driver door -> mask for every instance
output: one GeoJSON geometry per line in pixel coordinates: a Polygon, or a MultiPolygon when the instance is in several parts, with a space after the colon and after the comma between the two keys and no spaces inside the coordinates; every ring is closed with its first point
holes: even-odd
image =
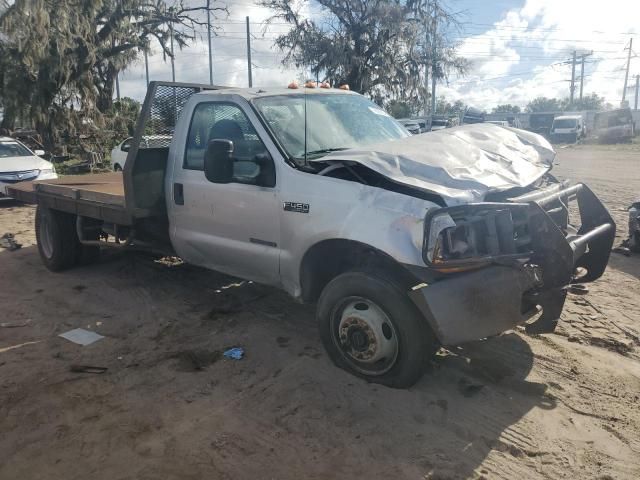
{"type": "Polygon", "coordinates": [[[280,210],[273,162],[266,148],[246,114],[237,104],[226,102],[204,102],[196,105],[193,111],[182,162],[175,158],[172,202],[170,213],[172,243],[178,254],[188,262],[240,277],[270,284],[279,284],[280,210]],[[204,157],[208,143],[214,139],[232,140],[234,147],[234,174],[231,183],[222,184],[209,182],[204,175],[204,157]]]}

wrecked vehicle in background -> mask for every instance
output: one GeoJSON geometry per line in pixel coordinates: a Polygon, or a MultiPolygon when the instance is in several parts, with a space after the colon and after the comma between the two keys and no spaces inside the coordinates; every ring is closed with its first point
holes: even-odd
{"type": "Polygon", "coordinates": [[[100,248],[135,249],[177,255],[189,263],[282,288],[298,300],[317,304],[317,319],[323,344],[336,365],[367,380],[395,387],[409,387],[421,377],[428,359],[443,345],[450,346],[495,335],[526,322],[529,332],[553,332],[563,307],[568,284],[597,280],[606,267],[616,228],[607,210],[586,185],[559,183],[549,174],[556,153],[545,139],[529,132],[487,124],[465,125],[413,137],[395,120],[365,97],[345,90],[317,88],[226,89],[208,86],[151,82],[123,173],[93,175],[14,188],[12,192],[22,200],[37,203],[36,232],[41,259],[51,271],[63,270],[95,257],[100,248]],[[173,129],[172,141],[155,148],[141,148],[142,137],[173,129]],[[174,115],[163,115],[162,108],[169,104],[174,115]],[[179,117],[175,129],[165,121],[179,117]]]}
{"type": "Polygon", "coordinates": [[[626,243],[627,243],[628,248],[635,252],[640,252],[640,197],[629,207],[629,219],[628,223],[629,229],[629,237],[626,243]]]}
{"type": "Polygon", "coordinates": [[[610,143],[631,142],[635,133],[635,127],[630,108],[619,109],[601,112],[596,113],[594,120],[594,136],[599,143],[610,143]]]}

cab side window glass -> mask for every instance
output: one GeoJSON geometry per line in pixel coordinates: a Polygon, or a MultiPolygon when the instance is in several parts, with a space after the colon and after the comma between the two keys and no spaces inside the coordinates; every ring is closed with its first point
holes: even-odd
{"type": "Polygon", "coordinates": [[[195,108],[188,135],[184,161],[184,168],[194,170],[204,170],[204,157],[209,141],[216,139],[232,140],[234,146],[234,156],[237,163],[256,162],[256,156],[265,155],[267,151],[252,125],[244,113],[238,106],[224,103],[202,103],[195,108]]]}

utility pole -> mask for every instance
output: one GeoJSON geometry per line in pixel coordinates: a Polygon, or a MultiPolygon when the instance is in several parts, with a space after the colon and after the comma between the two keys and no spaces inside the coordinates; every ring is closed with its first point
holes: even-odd
{"type": "Polygon", "coordinates": [[[437,2],[434,0],[433,7],[433,23],[432,46],[432,76],[431,80],[432,86],[431,110],[432,116],[436,111],[436,81],[437,59],[436,55],[437,45],[437,39],[436,35],[437,25],[437,2]]]}
{"type": "Polygon", "coordinates": [[[581,66],[580,87],[580,92],[579,97],[581,101],[583,97],[584,74],[585,58],[594,54],[592,50],[590,53],[581,55],[581,66]]]}
{"type": "Polygon", "coordinates": [[[213,73],[212,50],[211,28],[210,11],[210,0],[207,0],[207,19],[208,41],[209,65],[209,75],[210,85],[213,85],[213,73]]]}
{"type": "Polygon", "coordinates": [[[637,112],[638,109],[639,91],[640,78],[640,75],[636,75],[635,94],[635,104],[634,108],[637,112]]]}
{"type": "Polygon", "coordinates": [[[628,50],[629,50],[626,69],[625,76],[623,91],[622,98],[622,102],[624,102],[626,98],[626,93],[628,81],[628,77],[630,65],[630,61],[632,53],[633,38],[631,38],[629,44],[628,50]]]}
{"type": "Polygon", "coordinates": [[[174,47],[173,14],[173,8],[170,9],[172,18],[169,24],[170,34],[170,46],[171,58],[172,78],[172,82],[176,82],[175,73],[174,51],[174,47]]]}
{"type": "MultiPolygon", "coordinates": [[[[430,68],[428,59],[425,58],[425,82],[424,89],[425,87],[424,106],[424,116],[427,117],[429,113],[429,106],[428,102],[429,90],[429,68],[430,68]]],[[[429,23],[430,13],[431,12],[427,11],[427,19],[425,22],[425,47],[424,45],[425,53],[425,57],[426,57],[428,48],[430,44],[429,31],[429,23]]],[[[430,4],[427,5],[430,6],[430,4]]]]}
{"type": "Polygon", "coordinates": [[[251,50],[251,46],[250,25],[249,16],[246,16],[246,32],[247,50],[248,72],[248,84],[250,89],[253,85],[252,84],[252,71],[251,50]]]}
{"type": "Polygon", "coordinates": [[[145,71],[146,78],[146,82],[147,88],[149,85],[149,74],[148,55],[146,48],[144,51],[145,71]]]}
{"type": "Polygon", "coordinates": [[[576,57],[577,53],[575,49],[573,52],[572,63],[572,73],[570,91],[570,107],[574,106],[573,105],[574,100],[575,82],[575,75],[576,57]]]}

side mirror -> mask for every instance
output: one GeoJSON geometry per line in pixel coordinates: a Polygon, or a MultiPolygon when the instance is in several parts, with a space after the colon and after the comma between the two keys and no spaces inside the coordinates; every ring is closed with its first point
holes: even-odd
{"type": "Polygon", "coordinates": [[[121,145],[121,151],[126,152],[128,152],[130,149],[130,144],[128,143],[121,145]]]}
{"type": "Polygon", "coordinates": [[[40,150],[35,150],[34,153],[36,156],[44,156],[46,151],[38,149],[40,150]]]}
{"type": "Polygon", "coordinates": [[[233,161],[233,156],[234,146],[232,141],[228,140],[214,139],[209,142],[205,153],[204,162],[204,170],[205,176],[211,183],[231,183],[234,174],[233,161]]]}

